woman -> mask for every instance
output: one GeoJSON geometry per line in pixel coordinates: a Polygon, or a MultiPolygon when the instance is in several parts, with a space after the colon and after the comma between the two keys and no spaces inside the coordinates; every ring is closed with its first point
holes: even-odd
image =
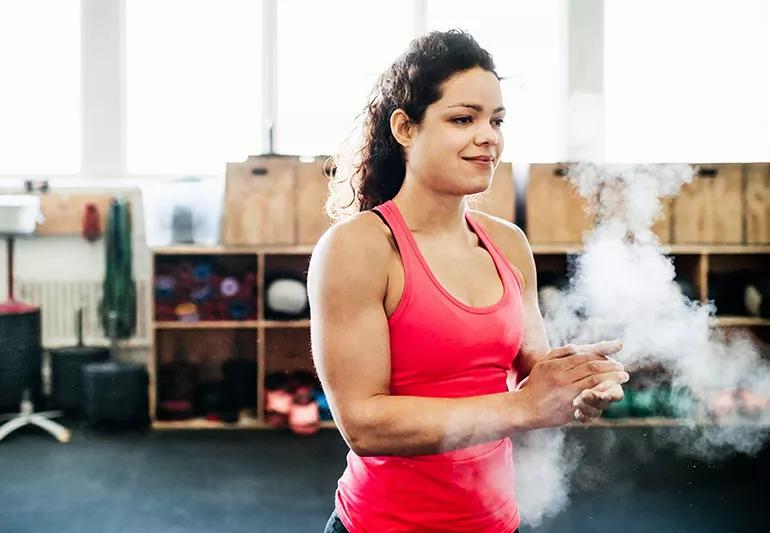
{"type": "MultiPolygon", "coordinates": [[[[408,49],[380,78],[365,112],[364,140],[355,174],[348,183],[355,191],[357,213],[329,229],[318,242],[311,259],[308,278],[313,358],[340,432],[351,449],[336,494],[336,506],[325,531],[375,532],[418,531],[516,532],[520,520],[515,501],[511,433],[562,425],[575,418],[584,421],[600,415],[610,402],[622,399],[621,384],[629,379],[620,364],[604,356],[620,350],[619,341],[550,349],[537,302],[535,262],[523,231],[510,222],[466,208],[466,196],[486,191],[504,148],[501,127],[504,114],[500,84],[490,55],[467,33],[453,31],[431,33],[413,41],[408,49]],[[506,372],[514,372],[520,389],[508,391],[506,372]]],[[[332,194],[329,205],[334,212],[338,198],[332,194]]]]}

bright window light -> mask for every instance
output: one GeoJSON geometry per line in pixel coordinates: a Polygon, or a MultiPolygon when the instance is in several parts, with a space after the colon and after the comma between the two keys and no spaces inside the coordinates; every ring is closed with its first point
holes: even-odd
{"type": "Polygon", "coordinates": [[[429,30],[443,30],[458,28],[469,32],[493,56],[499,76],[507,79],[502,83],[506,118],[503,129],[506,145],[502,159],[508,161],[546,162],[559,161],[564,157],[566,148],[565,130],[566,96],[565,82],[566,70],[566,18],[565,3],[559,0],[545,0],[538,2],[527,0],[491,0],[472,7],[464,0],[427,0],[427,21],[429,30]]]}
{"type": "Polygon", "coordinates": [[[223,174],[227,161],[241,161],[251,154],[261,153],[263,147],[262,114],[262,2],[254,0],[131,0],[126,2],[127,46],[127,165],[129,174],[223,174]]]}
{"type": "Polygon", "coordinates": [[[389,66],[407,47],[413,35],[413,0],[399,0],[384,2],[380,0],[341,0],[332,2],[313,0],[279,0],[277,4],[277,77],[277,124],[276,151],[287,154],[312,155],[334,154],[354,128],[354,119],[366,105],[368,95],[379,73],[389,66]]]}
{"type": "Polygon", "coordinates": [[[698,1],[694,0],[629,2],[618,0],[606,0],[605,5],[605,68],[606,152],[607,160],[617,162],[737,162],[766,161],[770,159],[770,32],[770,3],[763,0],[698,1]]]}
{"type": "Polygon", "coordinates": [[[81,28],[79,0],[1,0],[0,8],[0,174],[76,174],[81,169],[81,28]]]}

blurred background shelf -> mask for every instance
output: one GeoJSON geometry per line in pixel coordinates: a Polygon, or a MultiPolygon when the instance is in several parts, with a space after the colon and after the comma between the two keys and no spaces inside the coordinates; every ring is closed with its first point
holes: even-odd
{"type": "Polygon", "coordinates": [[[193,245],[173,245],[171,246],[165,246],[153,247],[149,250],[154,254],[161,255],[218,255],[223,254],[274,255],[290,254],[295,255],[310,255],[316,245],[250,246],[217,245],[215,246],[193,245]]]}
{"type": "MultiPolygon", "coordinates": [[[[770,426],[770,425],[756,421],[748,421],[740,424],[730,423],[722,423],[711,420],[694,420],[678,418],[655,417],[639,418],[630,417],[621,419],[602,418],[586,423],[575,422],[569,423],[564,427],[577,428],[603,428],[646,427],[733,427],[737,425],[748,426],[770,426]]],[[[200,418],[180,421],[169,421],[155,420],[152,425],[153,429],[162,430],[200,430],[223,429],[240,430],[251,430],[255,429],[270,430],[277,429],[263,422],[256,421],[248,422],[227,423],[218,421],[211,421],[200,418]]],[[[320,429],[337,429],[336,423],[332,421],[320,421],[320,429]]]]}
{"type": "Polygon", "coordinates": [[[302,319],[300,320],[265,320],[259,321],[260,326],[266,328],[310,328],[310,319],[302,319]]]}
{"type": "Polygon", "coordinates": [[[578,422],[573,422],[567,425],[570,427],[582,427],[586,428],[599,427],[609,428],[628,427],[717,427],[753,426],[764,427],[770,427],[770,424],[757,421],[745,421],[740,423],[728,422],[720,422],[713,420],[695,420],[679,418],[654,417],[642,418],[636,418],[630,417],[617,419],[607,418],[600,418],[585,424],[578,422]]]}
{"type": "MultiPolygon", "coordinates": [[[[770,245],[758,244],[760,245],[748,245],[714,244],[710,245],[694,244],[665,244],[661,246],[662,251],[667,254],[691,254],[695,255],[704,254],[770,254],[770,245]]],[[[583,246],[579,244],[562,244],[532,243],[531,248],[534,254],[576,254],[583,252],[583,246]]]]}
{"type": "Polygon", "coordinates": [[[711,319],[711,325],[719,327],[759,327],[757,326],[765,327],[770,326],[770,319],[758,317],[730,316],[716,316],[711,319]]]}
{"type": "MultiPolygon", "coordinates": [[[[270,430],[277,429],[263,422],[256,421],[229,423],[207,420],[203,418],[197,418],[193,419],[176,421],[157,420],[153,421],[152,425],[153,429],[160,430],[216,430],[220,429],[243,430],[253,430],[257,429],[266,430],[270,430]]],[[[320,421],[320,429],[337,429],[336,424],[332,421],[320,421]]]]}
{"type": "Polygon", "coordinates": [[[201,321],[195,322],[173,321],[154,321],[152,326],[156,329],[178,329],[182,330],[187,329],[247,329],[259,327],[260,322],[256,320],[248,320],[244,321],[201,321]]]}

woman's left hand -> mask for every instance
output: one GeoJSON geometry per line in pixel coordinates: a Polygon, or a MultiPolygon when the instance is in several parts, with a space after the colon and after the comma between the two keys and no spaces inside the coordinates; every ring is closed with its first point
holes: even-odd
{"type": "Polygon", "coordinates": [[[604,410],[613,402],[622,400],[625,396],[621,385],[617,384],[610,384],[602,383],[593,388],[584,390],[573,402],[573,405],[576,409],[574,415],[575,419],[582,423],[586,423],[600,416],[604,410]]]}

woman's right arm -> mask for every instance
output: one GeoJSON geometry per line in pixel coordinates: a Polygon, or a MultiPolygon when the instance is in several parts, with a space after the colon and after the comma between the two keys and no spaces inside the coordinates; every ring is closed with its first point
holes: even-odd
{"type": "Polygon", "coordinates": [[[501,438],[529,428],[527,412],[520,400],[521,392],[508,392],[483,396],[449,399],[390,395],[390,354],[388,322],[383,303],[388,280],[387,269],[391,251],[387,240],[370,224],[379,222],[360,218],[335,225],[324,234],[314,249],[308,273],[308,289],[311,311],[311,340],[314,362],[338,427],[350,448],[359,455],[416,455],[437,453],[501,438]]]}

